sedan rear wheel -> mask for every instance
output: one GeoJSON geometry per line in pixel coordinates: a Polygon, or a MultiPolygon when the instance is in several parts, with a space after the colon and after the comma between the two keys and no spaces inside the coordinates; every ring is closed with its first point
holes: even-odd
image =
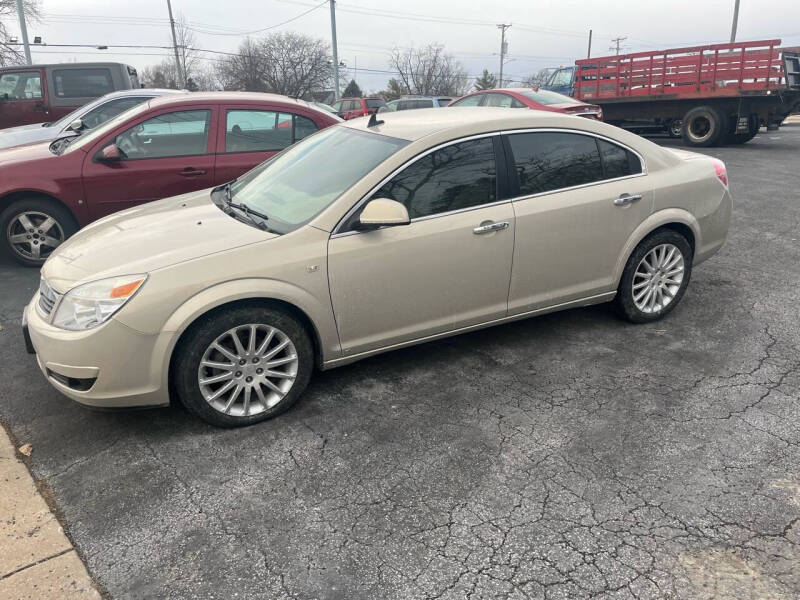
{"type": "Polygon", "coordinates": [[[227,310],[223,309],[211,315],[188,331],[177,352],[173,374],[179,398],[190,411],[211,424],[226,427],[248,425],[278,415],[292,406],[307,385],[314,365],[312,344],[304,327],[292,314],[276,308],[256,306],[239,306],[227,310]]]}
{"type": "Polygon", "coordinates": [[[685,237],[673,230],[664,229],[656,232],[641,242],[630,256],[622,276],[615,301],[616,306],[621,315],[632,322],[641,323],[658,320],[673,310],[683,296],[691,275],[692,249],[685,237]]]}

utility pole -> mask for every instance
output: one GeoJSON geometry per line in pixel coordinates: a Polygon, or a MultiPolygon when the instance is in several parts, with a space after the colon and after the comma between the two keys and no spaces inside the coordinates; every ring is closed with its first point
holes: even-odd
{"type": "Polygon", "coordinates": [[[338,53],[336,31],[335,8],[335,0],[330,0],[331,25],[332,37],[333,66],[334,68],[334,100],[338,100],[340,95],[339,84],[339,68],[338,53]]]}
{"type": "Polygon", "coordinates": [[[733,19],[731,32],[730,43],[734,43],[735,41],[737,31],[738,19],[740,0],[735,0],[733,19]]]}
{"type": "Polygon", "coordinates": [[[628,38],[626,37],[618,37],[612,39],[612,45],[608,48],[611,50],[615,50],[616,55],[619,55],[622,47],[622,42],[628,38]]]}
{"type": "Polygon", "coordinates": [[[507,44],[505,40],[505,35],[506,29],[510,28],[512,24],[498,24],[497,28],[501,29],[501,39],[500,62],[499,78],[498,87],[501,88],[503,87],[503,73],[505,58],[507,51],[507,44]]]}
{"type": "Polygon", "coordinates": [[[182,89],[186,84],[185,76],[183,70],[179,54],[176,36],[175,24],[171,7],[171,1],[167,0],[168,9],[173,42],[174,52],[175,56],[179,89],[182,89]]]}
{"type": "Polygon", "coordinates": [[[592,38],[592,29],[589,30],[588,47],[587,54],[587,58],[590,58],[591,54],[592,38]]]}
{"type": "Polygon", "coordinates": [[[18,15],[26,60],[26,65],[31,65],[32,61],[29,43],[28,39],[25,15],[24,16],[23,0],[17,0],[16,4],[17,4],[18,15]]]}

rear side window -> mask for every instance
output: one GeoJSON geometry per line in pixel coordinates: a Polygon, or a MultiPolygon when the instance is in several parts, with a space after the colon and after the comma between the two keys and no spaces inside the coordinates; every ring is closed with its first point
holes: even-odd
{"type": "Polygon", "coordinates": [[[82,69],[59,69],[52,71],[55,84],[55,93],[58,98],[84,98],[101,96],[114,90],[110,68],[84,68],[82,69]]]}
{"type": "Polygon", "coordinates": [[[496,107],[503,107],[507,108],[512,106],[512,97],[506,94],[496,93],[490,93],[486,95],[486,101],[483,106],[496,107]]]}
{"type": "Polygon", "coordinates": [[[294,115],[295,124],[294,139],[295,142],[318,131],[318,127],[314,121],[306,117],[298,115],[294,115]]]}
{"type": "Polygon", "coordinates": [[[367,108],[373,109],[371,108],[378,108],[385,105],[385,102],[381,99],[368,99],[366,100],[367,108]]]}
{"type": "Polygon", "coordinates": [[[445,107],[449,105],[449,104],[452,100],[452,98],[440,98],[439,97],[438,102],[439,107],[445,107]]]}
{"type": "Polygon", "coordinates": [[[621,147],[606,141],[598,139],[597,142],[601,157],[604,173],[604,178],[609,179],[627,176],[642,173],[641,161],[635,154],[621,147]]]}
{"type": "Polygon", "coordinates": [[[446,146],[421,158],[382,186],[372,197],[392,199],[405,204],[411,219],[487,204],[496,201],[496,169],[493,142],[491,138],[480,138],[446,146]]]}
{"type": "Polygon", "coordinates": [[[228,110],[226,118],[225,151],[229,153],[234,152],[243,152],[281,150],[289,146],[292,140],[292,115],[272,111],[250,110],[228,110]]]}
{"type": "Polygon", "coordinates": [[[508,136],[514,159],[521,195],[530,195],[589,183],[603,179],[603,171],[597,145],[593,137],[577,134],[554,132],[522,133],[508,136]]]}

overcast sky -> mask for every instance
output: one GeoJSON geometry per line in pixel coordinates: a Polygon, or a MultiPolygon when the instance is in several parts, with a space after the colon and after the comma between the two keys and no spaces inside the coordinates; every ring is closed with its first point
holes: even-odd
{"type": "MultiPolygon", "coordinates": [[[[448,0],[429,1],[343,0],[337,3],[337,16],[339,56],[351,70],[364,91],[382,89],[390,75],[380,72],[388,69],[387,53],[391,48],[440,42],[462,62],[472,76],[486,68],[496,73],[499,63],[500,33],[495,24],[503,22],[514,25],[507,32],[510,62],[505,66],[506,78],[520,79],[544,67],[571,64],[575,58],[585,58],[589,28],[594,29],[592,56],[608,55],[612,37],[627,35],[626,52],[725,41],[729,39],[734,0],[498,0],[479,2],[448,0]]],[[[29,37],[40,36],[48,44],[99,44],[162,45],[171,42],[166,0],[41,0],[42,22],[29,24],[29,37]]],[[[321,4],[321,0],[172,0],[173,12],[182,13],[194,29],[198,47],[211,50],[234,51],[247,32],[277,25],[321,4]]],[[[782,38],[784,45],[800,46],[800,0],[741,0],[737,41],[782,38]]],[[[109,60],[124,62],[140,68],[160,61],[168,50],[112,50],[47,48],[35,49],[34,62],[109,60]]],[[[268,31],[297,31],[330,40],[330,14],[327,2],[307,14],[268,31]]],[[[208,54],[208,59],[219,59],[220,55],[208,54]]]]}

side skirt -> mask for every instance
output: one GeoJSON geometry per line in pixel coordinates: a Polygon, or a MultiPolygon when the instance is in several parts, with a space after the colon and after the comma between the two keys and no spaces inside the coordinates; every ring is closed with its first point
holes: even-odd
{"type": "Polygon", "coordinates": [[[443,338],[462,334],[531,317],[571,308],[589,306],[611,301],[616,296],[616,291],[605,293],[542,308],[474,325],[387,346],[328,361],[322,364],[321,370],[327,370],[346,365],[368,357],[443,338]]]}

